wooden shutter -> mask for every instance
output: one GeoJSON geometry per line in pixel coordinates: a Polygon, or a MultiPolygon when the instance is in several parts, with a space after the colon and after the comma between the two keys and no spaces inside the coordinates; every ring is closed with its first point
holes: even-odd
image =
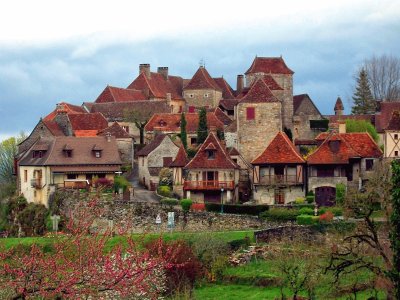
{"type": "Polygon", "coordinates": [[[247,107],[246,110],[246,119],[249,120],[254,120],[255,118],[255,107],[247,107]]]}

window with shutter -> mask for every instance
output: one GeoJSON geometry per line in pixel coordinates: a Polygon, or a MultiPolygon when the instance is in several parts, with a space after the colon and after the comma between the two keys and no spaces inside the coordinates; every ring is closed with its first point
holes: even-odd
{"type": "Polygon", "coordinates": [[[247,107],[246,110],[246,119],[249,120],[254,120],[255,118],[255,107],[247,107]]]}

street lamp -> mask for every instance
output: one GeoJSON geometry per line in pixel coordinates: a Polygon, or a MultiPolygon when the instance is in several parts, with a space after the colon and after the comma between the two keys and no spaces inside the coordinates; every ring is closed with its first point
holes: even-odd
{"type": "Polygon", "coordinates": [[[221,215],[223,212],[223,195],[224,189],[225,188],[221,187],[221,215]]]}

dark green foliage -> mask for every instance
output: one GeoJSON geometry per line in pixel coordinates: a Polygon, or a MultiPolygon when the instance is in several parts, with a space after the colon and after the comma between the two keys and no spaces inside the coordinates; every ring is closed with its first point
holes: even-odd
{"type": "MultiPolygon", "coordinates": [[[[258,215],[263,212],[268,210],[270,206],[266,205],[251,205],[229,204],[224,204],[223,207],[225,213],[237,214],[252,215],[258,215]]],[[[216,212],[220,212],[221,210],[221,204],[215,203],[206,203],[206,210],[209,211],[216,212]]]]}
{"type": "Polygon", "coordinates": [[[157,191],[157,193],[161,196],[170,198],[172,194],[171,192],[171,188],[168,186],[158,186],[157,191]]]}
{"type": "Polygon", "coordinates": [[[394,293],[395,299],[400,299],[400,163],[398,160],[394,160],[391,165],[392,169],[392,182],[393,186],[391,191],[392,199],[392,213],[390,219],[391,229],[390,236],[391,244],[391,248],[393,252],[393,268],[389,271],[389,275],[394,285],[394,293]]]}
{"type": "Polygon", "coordinates": [[[125,192],[129,185],[129,183],[127,179],[125,177],[121,176],[115,176],[114,181],[114,191],[118,192],[121,187],[123,191],[124,192],[125,192]]]}
{"type": "Polygon", "coordinates": [[[16,190],[16,186],[15,182],[10,182],[6,183],[0,183],[0,200],[5,199],[14,195],[16,190]]]}
{"type": "Polygon", "coordinates": [[[291,129],[289,128],[284,127],[284,132],[288,137],[292,142],[293,140],[293,135],[291,129]]]}
{"type": "Polygon", "coordinates": [[[315,200],[315,196],[311,195],[307,195],[306,198],[306,202],[309,204],[313,203],[315,200]]]}
{"type": "Polygon", "coordinates": [[[180,202],[182,208],[184,212],[188,212],[189,211],[191,206],[193,202],[191,199],[182,199],[180,202]]]}
{"type": "Polygon", "coordinates": [[[327,119],[324,119],[320,120],[310,120],[310,128],[313,129],[324,130],[324,131],[328,129],[329,127],[329,120],[327,119]]]}
{"type": "Polygon", "coordinates": [[[196,154],[197,152],[197,150],[189,148],[187,150],[187,154],[189,159],[193,158],[196,154]]]}
{"type": "Polygon", "coordinates": [[[309,207],[303,207],[299,209],[300,216],[301,215],[314,215],[314,209],[313,209],[309,207]]]}
{"type": "Polygon", "coordinates": [[[325,211],[329,211],[332,212],[334,216],[342,216],[343,214],[343,209],[340,207],[330,207],[325,211]]]}
{"type": "Polygon", "coordinates": [[[357,79],[357,84],[352,98],[355,105],[352,108],[352,114],[374,114],[376,110],[376,102],[373,98],[368,80],[368,76],[366,70],[362,67],[358,74],[357,79]]]}
{"type": "Polygon", "coordinates": [[[271,208],[267,211],[261,214],[260,216],[270,221],[283,222],[291,221],[295,221],[298,215],[300,214],[298,209],[288,208],[279,208],[273,207],[275,208],[271,208]]]}
{"type": "Polygon", "coordinates": [[[339,205],[343,205],[344,203],[345,196],[346,192],[346,187],[343,183],[340,183],[336,184],[336,204],[339,205]]]}
{"type": "Polygon", "coordinates": [[[180,131],[180,136],[182,143],[183,146],[186,151],[187,151],[187,137],[186,126],[187,122],[186,121],[185,114],[183,113],[181,114],[180,131]]]}
{"type": "Polygon", "coordinates": [[[238,250],[240,248],[247,248],[250,244],[250,239],[248,237],[244,237],[246,238],[233,240],[229,242],[230,249],[234,251],[238,250]]]}
{"type": "Polygon", "coordinates": [[[17,219],[26,235],[30,236],[35,235],[44,235],[46,228],[46,218],[48,214],[48,211],[45,206],[41,204],[29,203],[25,208],[25,209],[18,214],[17,219]]]}
{"type": "Polygon", "coordinates": [[[199,120],[197,132],[197,144],[202,144],[206,139],[208,135],[207,115],[206,109],[204,107],[200,109],[199,114],[199,120]]]}
{"type": "Polygon", "coordinates": [[[169,206],[172,210],[172,207],[179,204],[179,200],[178,199],[170,198],[162,198],[164,199],[160,199],[162,200],[160,201],[162,205],[169,206]]]}
{"type": "Polygon", "coordinates": [[[297,219],[297,224],[302,225],[312,225],[318,223],[319,219],[319,217],[317,216],[309,215],[305,215],[301,214],[303,215],[299,215],[295,218],[297,219]]]}
{"type": "Polygon", "coordinates": [[[353,132],[368,132],[374,140],[376,142],[378,142],[379,138],[378,134],[375,128],[370,122],[363,120],[355,120],[347,119],[346,122],[346,132],[350,133],[353,132]]]}
{"type": "Polygon", "coordinates": [[[224,132],[224,131],[218,128],[217,131],[217,136],[219,140],[223,140],[225,139],[224,132]]]}

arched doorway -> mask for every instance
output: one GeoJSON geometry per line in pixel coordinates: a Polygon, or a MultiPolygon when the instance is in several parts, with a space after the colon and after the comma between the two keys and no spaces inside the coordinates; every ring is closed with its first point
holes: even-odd
{"type": "Polygon", "coordinates": [[[318,206],[331,206],[335,205],[336,192],[336,188],[327,186],[323,186],[315,189],[315,200],[318,206]]]}

